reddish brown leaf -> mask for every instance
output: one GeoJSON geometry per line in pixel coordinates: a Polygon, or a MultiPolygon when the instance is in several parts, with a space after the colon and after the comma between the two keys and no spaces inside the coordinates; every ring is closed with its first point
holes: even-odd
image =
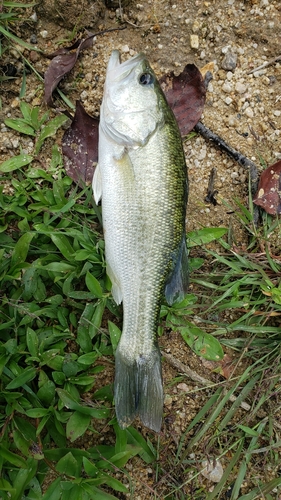
{"type": "Polygon", "coordinates": [[[227,379],[231,376],[233,369],[233,361],[229,355],[225,354],[222,360],[218,361],[212,361],[201,358],[202,363],[204,367],[205,367],[211,371],[218,373],[227,379]]]}
{"type": "Polygon", "coordinates": [[[99,120],[88,115],[79,101],[76,101],[76,112],[70,128],[64,134],[62,142],[62,149],[64,160],[64,164],[67,175],[82,186],[86,183],[90,183],[92,180],[95,167],[93,163],[97,162],[98,152],[98,128],[99,120]]]}
{"type": "Polygon", "coordinates": [[[281,214],[281,159],[278,162],[270,166],[263,171],[260,177],[258,188],[256,195],[253,201],[255,204],[260,206],[268,213],[272,215],[281,214]]]}
{"type": "Polygon", "coordinates": [[[87,38],[79,40],[70,47],[59,49],[48,57],[56,56],[52,60],[44,76],[45,97],[45,101],[48,106],[53,106],[52,94],[55,89],[60,81],[67,73],[71,71],[74,66],[79,55],[80,51],[91,46],[93,42],[94,35],[90,34],[87,38]]]}
{"type": "MultiPolygon", "coordinates": [[[[48,54],[48,56],[47,57],[51,59],[58,55],[69,54],[69,52],[74,50],[74,49],[78,48],[83,39],[77,39],[72,45],[68,47],[62,47],[53,52],[54,53],[48,54]]],[[[91,33],[89,33],[85,40],[89,40],[93,38],[94,35],[91,33]]],[[[91,42],[90,45],[88,46],[91,46],[91,42]]]]}
{"type": "Polygon", "coordinates": [[[159,80],[168,102],[174,113],[178,123],[182,137],[183,136],[187,135],[193,128],[200,119],[204,107],[206,92],[206,90],[202,76],[198,68],[193,64],[189,64],[185,66],[184,70],[179,76],[175,76],[173,72],[165,75],[159,80]]]}

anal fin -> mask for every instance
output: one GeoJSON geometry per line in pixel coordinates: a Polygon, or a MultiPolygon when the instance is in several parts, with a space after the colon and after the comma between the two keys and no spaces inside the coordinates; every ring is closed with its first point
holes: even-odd
{"type": "Polygon", "coordinates": [[[180,246],[178,256],[175,266],[168,279],[166,283],[165,292],[165,296],[167,301],[170,306],[175,302],[183,300],[184,296],[188,290],[189,281],[188,270],[188,253],[186,245],[186,238],[184,233],[180,246]]]}

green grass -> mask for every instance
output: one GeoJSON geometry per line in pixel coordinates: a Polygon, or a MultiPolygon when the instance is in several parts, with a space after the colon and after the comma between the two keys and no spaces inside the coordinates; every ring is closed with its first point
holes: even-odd
{"type": "Polygon", "coordinates": [[[8,127],[35,138],[34,151],[28,155],[21,153],[0,165],[2,175],[0,201],[0,370],[1,374],[0,413],[0,491],[3,499],[102,499],[123,498],[127,492],[134,499],[134,480],[124,468],[128,461],[134,464],[135,455],[154,470],[155,483],[145,489],[148,498],[209,500],[226,498],[227,491],[231,500],[273,499],[280,490],[281,480],[278,475],[280,440],[280,322],[281,308],[280,261],[268,243],[268,236],[279,228],[277,219],[265,215],[260,229],[254,226],[252,205],[248,210],[237,200],[236,213],[249,236],[249,247],[241,248],[227,242],[225,228],[204,228],[189,235],[192,292],[182,302],[171,307],[162,304],[159,332],[161,336],[167,328],[180,333],[184,341],[197,355],[220,362],[224,347],[236,355],[232,373],[228,381],[222,378],[208,387],[196,387],[189,393],[195,396],[204,392],[204,405],[189,423],[177,442],[166,451],[167,439],[171,442],[173,434],[166,430],[159,437],[142,435],[133,426],[122,432],[116,423],[111,385],[101,378],[107,367],[113,375],[113,355],[120,337],[121,310],[112,300],[109,281],[106,275],[100,211],[93,203],[91,188],[79,189],[64,172],[60,150],[52,138],[67,119],[61,114],[53,118],[21,101],[22,118],[5,120],[8,127]],[[224,472],[219,482],[210,490],[211,484],[199,474],[205,459],[222,462],[224,472]],[[47,170],[38,162],[40,151],[47,141],[51,142],[52,156],[47,170]],[[221,245],[220,253],[211,249],[210,244],[214,240],[221,245]],[[205,256],[197,257],[197,245],[205,256]]]}
{"type": "Polygon", "coordinates": [[[16,48],[17,44],[26,49],[33,50],[40,52],[40,50],[28,43],[23,40],[19,37],[14,34],[14,28],[19,22],[21,18],[21,14],[27,9],[36,5],[36,3],[32,2],[19,2],[7,0],[3,0],[1,3],[2,8],[0,14],[0,32],[1,36],[0,43],[0,56],[2,57],[8,49],[12,46],[16,48]]]}
{"type": "Polygon", "coordinates": [[[107,472],[122,467],[134,454],[141,454],[147,462],[154,460],[154,454],[136,430],[120,431],[115,425],[111,387],[107,386],[94,390],[97,375],[104,369],[102,362],[105,356],[112,363],[113,348],[110,339],[121,333],[116,325],[103,320],[104,312],[110,318],[119,321],[120,311],[114,304],[109,291],[110,285],[105,275],[104,244],[96,211],[93,206],[91,189],[78,190],[62,172],[60,155],[54,145],[51,167],[48,172],[30,165],[24,169],[17,168],[17,177],[9,173],[3,179],[6,188],[1,188],[0,202],[1,212],[0,257],[1,305],[0,309],[1,429],[1,472],[0,487],[3,499],[42,498],[42,484],[51,467],[56,479],[43,498],[63,498],[71,493],[76,498],[115,498],[99,487],[104,483],[113,490],[127,492],[127,488],[107,472]],[[83,451],[70,445],[87,431],[99,434],[95,427],[95,418],[112,426],[116,434],[115,446],[96,447],[83,451]],[[90,392],[97,404],[92,406],[83,402],[82,395],[90,392]]]}

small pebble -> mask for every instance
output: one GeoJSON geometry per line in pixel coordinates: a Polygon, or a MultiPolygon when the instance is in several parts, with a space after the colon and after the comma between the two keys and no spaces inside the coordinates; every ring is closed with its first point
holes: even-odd
{"type": "Polygon", "coordinates": [[[169,405],[171,405],[173,401],[172,397],[169,395],[167,394],[165,395],[164,404],[169,405]]]}
{"type": "Polygon", "coordinates": [[[281,111],[280,110],[277,110],[273,111],[273,114],[277,117],[279,117],[281,115],[281,111]]]}
{"type": "Polygon", "coordinates": [[[37,19],[37,14],[35,11],[30,17],[30,18],[33,22],[37,22],[38,18],[37,19]]]}
{"type": "Polygon", "coordinates": [[[128,45],[124,45],[123,47],[122,45],[121,51],[124,53],[129,53],[130,49],[128,45]]]}
{"type": "Polygon", "coordinates": [[[33,33],[30,37],[30,43],[35,44],[37,43],[37,36],[34,34],[33,33]]]}
{"type": "Polygon", "coordinates": [[[11,142],[14,149],[17,149],[19,145],[19,139],[17,138],[15,139],[11,139],[11,142]]]}
{"type": "Polygon", "coordinates": [[[197,33],[199,30],[200,26],[198,21],[196,20],[195,20],[192,26],[192,29],[193,33],[197,33]]]}
{"type": "Polygon", "coordinates": [[[33,63],[39,60],[40,58],[39,54],[35,51],[30,51],[29,56],[30,59],[33,63]]]}
{"type": "Polygon", "coordinates": [[[245,93],[247,89],[246,85],[238,81],[235,86],[235,90],[240,94],[241,94],[245,93]]]}
{"type": "Polygon", "coordinates": [[[230,47],[229,45],[226,46],[221,49],[221,51],[224,55],[225,54],[229,51],[230,47]]]}
{"type": "Polygon", "coordinates": [[[198,35],[193,34],[191,35],[190,36],[190,44],[191,48],[196,49],[200,48],[199,47],[199,39],[198,35]]]}
{"type": "Polygon", "coordinates": [[[222,61],[221,66],[224,70],[231,71],[235,70],[235,69],[237,65],[237,55],[229,51],[225,54],[225,55],[222,61]]]}
{"type": "Polygon", "coordinates": [[[226,97],[228,98],[225,98],[224,102],[228,105],[230,105],[233,101],[230,97],[226,97]]]}
{"type": "Polygon", "coordinates": [[[11,108],[13,109],[18,107],[19,105],[19,99],[17,96],[11,103],[11,108]]]}
{"type": "Polygon", "coordinates": [[[245,115],[250,118],[253,118],[254,114],[253,109],[251,107],[247,107],[245,110],[245,115]]]}
{"type": "Polygon", "coordinates": [[[232,85],[227,82],[225,82],[222,87],[222,90],[226,93],[231,93],[233,89],[232,85]]]}
{"type": "Polygon", "coordinates": [[[81,92],[80,97],[82,101],[85,101],[86,100],[88,96],[88,92],[85,90],[81,92]]]}
{"type": "Polygon", "coordinates": [[[42,30],[41,32],[40,30],[40,36],[45,39],[46,39],[48,35],[48,31],[46,30],[42,30]]]}

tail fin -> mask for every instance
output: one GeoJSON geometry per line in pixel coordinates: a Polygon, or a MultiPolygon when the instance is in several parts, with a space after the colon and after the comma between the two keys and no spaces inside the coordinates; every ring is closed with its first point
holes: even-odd
{"type": "Polygon", "coordinates": [[[161,427],[163,408],[163,393],[161,367],[161,358],[159,348],[156,347],[149,355],[141,355],[135,360],[129,360],[118,348],[116,352],[115,369],[115,403],[117,419],[121,429],[129,426],[138,414],[144,425],[153,430],[159,432],[161,427]]]}

